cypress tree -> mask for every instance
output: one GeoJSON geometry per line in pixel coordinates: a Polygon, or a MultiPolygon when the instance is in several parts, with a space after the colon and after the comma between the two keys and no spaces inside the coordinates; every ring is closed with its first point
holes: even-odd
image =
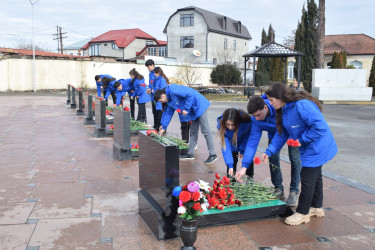
{"type": "MultiPolygon", "coordinates": [[[[301,21],[297,27],[295,43],[295,49],[303,53],[304,55],[301,62],[301,77],[305,90],[311,92],[312,73],[312,69],[317,67],[317,49],[318,27],[317,28],[318,20],[318,11],[317,6],[313,0],[307,0],[307,11],[303,5],[301,21]]],[[[296,64],[295,68],[299,66],[296,64]]]]}
{"type": "Polygon", "coordinates": [[[370,71],[369,82],[369,87],[370,87],[374,88],[372,90],[372,95],[375,96],[375,56],[373,57],[372,66],[370,71]]]}
{"type": "MultiPolygon", "coordinates": [[[[269,73],[270,81],[274,81],[281,82],[284,80],[283,73],[283,65],[282,58],[278,57],[273,57],[269,59],[270,63],[268,64],[270,65],[269,69],[269,73]]],[[[273,29],[272,25],[270,23],[268,33],[268,37],[267,35],[269,41],[275,41],[275,32],[273,29]],[[272,37],[273,35],[273,39],[272,37]]]]}
{"type": "MultiPolygon", "coordinates": [[[[259,85],[259,83],[263,84],[269,82],[269,67],[270,69],[269,62],[269,58],[265,57],[259,57],[258,60],[257,64],[256,81],[259,85]]],[[[261,44],[262,46],[267,43],[269,42],[269,40],[265,31],[263,27],[262,33],[262,37],[261,44]]]]}
{"type": "Polygon", "coordinates": [[[345,69],[347,65],[347,55],[346,51],[341,51],[340,53],[342,58],[342,62],[341,67],[343,69],[345,69]]]}
{"type": "Polygon", "coordinates": [[[332,58],[331,67],[333,69],[339,69],[341,67],[340,64],[340,56],[339,52],[336,52],[336,50],[333,54],[332,58]]]}

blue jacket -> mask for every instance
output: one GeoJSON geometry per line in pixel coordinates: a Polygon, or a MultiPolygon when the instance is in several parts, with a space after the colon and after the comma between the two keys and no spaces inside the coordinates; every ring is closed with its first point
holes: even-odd
{"type": "Polygon", "coordinates": [[[330,129],[321,112],[315,103],[309,100],[304,99],[299,101],[286,103],[282,109],[283,111],[282,120],[283,130],[282,134],[276,133],[274,138],[265,153],[270,156],[281,149],[289,137],[295,140],[298,139],[301,145],[299,148],[302,166],[305,167],[318,167],[326,163],[334,157],[338,151],[337,146],[330,129]]]}
{"type": "Polygon", "coordinates": [[[197,91],[189,87],[175,84],[171,84],[165,88],[166,93],[168,101],[166,110],[163,113],[161,124],[163,127],[163,129],[167,129],[168,126],[175,110],[180,109],[182,112],[183,110],[188,111],[189,119],[195,120],[201,116],[207,110],[210,105],[209,101],[197,91]]]}
{"type": "MultiPolygon", "coordinates": [[[[153,90],[156,84],[156,77],[153,70],[149,72],[149,83],[148,87],[149,89],[153,90]]],[[[154,100],[154,94],[155,93],[151,92],[151,99],[153,103],[154,100]]]]}
{"type": "MultiPolygon", "coordinates": [[[[156,78],[155,79],[153,83],[152,89],[154,90],[154,92],[160,89],[167,87],[167,83],[165,79],[161,76],[160,76],[156,78]]],[[[156,110],[162,110],[162,103],[158,102],[156,102],[156,110]]],[[[151,96],[153,102],[154,100],[154,93],[151,93],[151,96]]]]}
{"type": "MultiPolygon", "coordinates": [[[[239,152],[240,154],[244,154],[245,149],[249,136],[251,128],[251,122],[245,122],[247,123],[242,123],[239,125],[237,139],[237,146],[232,144],[232,140],[234,135],[234,131],[235,130],[231,131],[227,129],[224,135],[225,143],[225,150],[221,146],[222,153],[225,163],[228,167],[229,168],[233,168],[234,161],[233,160],[232,152],[239,152]]],[[[217,129],[220,130],[221,125],[222,115],[217,118],[217,129]]]]}
{"type": "Polygon", "coordinates": [[[114,84],[116,81],[116,79],[108,83],[107,87],[104,89],[106,92],[106,94],[104,98],[105,99],[109,98],[107,97],[112,93],[110,92],[114,92],[117,90],[114,88],[114,84]]]}
{"type": "Polygon", "coordinates": [[[130,93],[129,92],[132,88],[132,78],[127,78],[129,79],[119,79],[118,82],[120,82],[122,86],[122,90],[117,90],[116,88],[116,105],[120,105],[122,98],[122,96],[126,95],[126,93],[130,93]]]}
{"type": "Polygon", "coordinates": [[[245,151],[244,156],[242,162],[242,167],[249,168],[250,164],[252,163],[258,147],[263,131],[267,131],[269,140],[272,140],[277,130],[276,125],[276,112],[274,108],[270,103],[265,94],[262,96],[269,110],[270,114],[266,116],[264,120],[259,122],[256,118],[252,116],[251,119],[252,120],[251,131],[249,138],[247,142],[245,151]]]}
{"type": "Polygon", "coordinates": [[[141,103],[145,103],[150,102],[150,95],[147,94],[147,90],[144,79],[135,79],[134,82],[134,92],[132,96],[135,97],[139,96],[138,102],[141,103]]]}
{"type": "MultiPolygon", "coordinates": [[[[97,93],[100,98],[101,96],[101,90],[102,82],[100,82],[96,81],[97,89],[97,93]]],[[[102,80],[104,77],[113,78],[112,76],[105,74],[101,75],[99,75],[101,78],[102,80]]]]}

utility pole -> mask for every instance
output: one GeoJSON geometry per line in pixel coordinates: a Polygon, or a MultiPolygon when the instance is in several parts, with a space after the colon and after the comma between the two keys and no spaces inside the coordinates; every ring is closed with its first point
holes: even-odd
{"type": "Polygon", "coordinates": [[[35,57],[35,43],[34,20],[34,6],[36,3],[40,1],[41,0],[37,0],[33,2],[34,1],[30,0],[30,3],[32,7],[32,38],[33,56],[33,88],[35,93],[36,91],[36,74],[35,57]]]}
{"type": "Polygon", "coordinates": [[[63,39],[66,38],[67,38],[67,36],[63,37],[65,36],[62,36],[68,32],[62,32],[62,27],[57,26],[57,29],[56,34],[52,34],[57,37],[52,40],[57,40],[58,47],[57,48],[58,53],[64,54],[63,53],[63,39]]]}

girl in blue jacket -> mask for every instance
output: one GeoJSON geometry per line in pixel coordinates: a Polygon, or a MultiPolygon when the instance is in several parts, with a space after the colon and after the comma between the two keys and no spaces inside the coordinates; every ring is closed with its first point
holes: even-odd
{"type": "MultiPolygon", "coordinates": [[[[233,176],[236,171],[237,164],[238,162],[238,158],[243,158],[243,156],[249,136],[251,128],[251,116],[244,111],[239,109],[230,108],[225,110],[223,114],[217,118],[217,126],[219,133],[221,145],[221,148],[224,160],[227,167],[227,175],[233,176]]],[[[252,162],[246,172],[249,177],[253,178],[254,172],[254,167],[252,162]]]]}
{"type": "Polygon", "coordinates": [[[164,89],[157,90],[154,94],[154,100],[166,104],[167,106],[163,114],[159,131],[159,135],[163,135],[168,126],[173,115],[176,110],[180,112],[183,115],[188,115],[191,120],[190,142],[188,151],[186,155],[181,155],[180,159],[194,159],[194,153],[198,138],[199,127],[201,127],[201,131],[205,138],[209,152],[209,156],[204,163],[207,164],[212,164],[217,158],[215,151],[213,138],[210,130],[208,121],[207,110],[210,105],[209,101],[197,91],[189,87],[175,84],[171,84],[164,89]]]}
{"type": "MultiPolygon", "coordinates": [[[[103,84],[102,85],[102,80],[105,76],[106,77],[110,79],[113,78],[113,77],[107,74],[103,74],[101,75],[97,75],[95,76],[95,80],[97,87],[97,96],[100,97],[101,97],[101,87],[103,84]]],[[[105,96],[105,93],[104,94],[105,96]]]]}
{"type": "Polygon", "coordinates": [[[108,99],[109,95],[111,95],[113,100],[114,105],[116,102],[116,94],[114,86],[114,84],[116,81],[116,79],[114,78],[103,77],[102,82],[103,91],[104,95],[104,99],[106,100],[106,106],[108,106],[108,99]]]}
{"type": "Polygon", "coordinates": [[[305,91],[296,91],[287,87],[282,84],[273,84],[266,92],[267,97],[276,110],[276,117],[277,133],[265,153],[262,157],[265,163],[268,161],[268,157],[280,150],[288,139],[291,138],[298,141],[299,148],[302,167],[300,175],[301,179],[301,191],[297,208],[295,213],[285,219],[285,223],[291,225],[296,225],[309,222],[311,216],[324,217],[324,212],[322,207],[323,197],[322,166],[334,157],[338,151],[337,146],[330,129],[322,114],[322,106],[318,100],[305,91]]]}
{"type": "Polygon", "coordinates": [[[144,77],[137,72],[135,68],[133,68],[129,73],[130,76],[133,80],[134,88],[134,92],[132,95],[133,98],[137,98],[138,108],[138,115],[136,120],[142,122],[147,123],[146,110],[146,106],[145,106],[147,102],[150,102],[150,97],[147,93],[146,83],[145,85],[144,77]]]}
{"type": "Polygon", "coordinates": [[[163,112],[162,103],[158,102],[155,102],[153,98],[154,94],[154,92],[160,89],[164,89],[169,84],[169,80],[165,75],[161,68],[160,67],[156,67],[153,71],[156,80],[149,84],[151,88],[150,94],[151,92],[152,103],[153,101],[155,106],[154,119],[154,129],[159,130],[161,120],[163,112]]]}

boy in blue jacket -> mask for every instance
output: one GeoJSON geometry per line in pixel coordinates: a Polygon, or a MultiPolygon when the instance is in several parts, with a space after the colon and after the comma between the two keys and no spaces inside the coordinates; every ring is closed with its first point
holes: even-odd
{"type": "MultiPolygon", "coordinates": [[[[270,103],[266,95],[261,96],[254,96],[250,98],[247,108],[248,109],[248,113],[252,115],[252,126],[250,135],[247,143],[243,161],[242,162],[242,168],[236,176],[241,177],[251,162],[252,162],[258,147],[263,130],[268,132],[269,144],[272,141],[276,132],[276,112],[274,108],[270,103]]],[[[290,193],[286,203],[290,206],[296,206],[298,201],[301,164],[298,148],[288,147],[289,156],[291,163],[291,174],[290,193]]],[[[283,181],[280,165],[280,153],[278,150],[270,159],[270,168],[271,180],[275,188],[275,191],[279,199],[284,198],[284,188],[282,183],[283,181]]]]}
{"type": "Polygon", "coordinates": [[[151,98],[153,106],[155,106],[154,119],[154,123],[155,127],[153,127],[157,130],[159,130],[160,125],[163,113],[163,111],[162,104],[159,102],[155,102],[154,99],[154,92],[160,89],[164,89],[169,84],[169,80],[164,73],[160,67],[156,67],[155,69],[154,67],[154,73],[155,79],[152,84],[151,89],[151,98]]]}
{"type": "Polygon", "coordinates": [[[106,106],[108,106],[108,99],[109,95],[111,95],[113,100],[114,105],[116,102],[116,95],[115,91],[114,84],[116,81],[116,79],[114,78],[103,77],[102,82],[103,91],[104,97],[106,101],[106,106]]]}
{"type": "Polygon", "coordinates": [[[166,103],[167,107],[163,114],[159,134],[163,135],[169,124],[175,110],[179,110],[182,115],[189,115],[191,122],[190,140],[189,147],[187,154],[179,157],[182,159],[194,159],[194,152],[197,144],[199,127],[201,127],[201,131],[205,138],[209,152],[209,156],[204,163],[207,164],[212,164],[217,158],[215,151],[213,138],[209,126],[207,115],[207,110],[210,105],[209,101],[194,89],[184,86],[175,84],[171,84],[164,89],[157,90],[154,94],[154,100],[162,103],[166,103]]]}
{"type": "Polygon", "coordinates": [[[286,218],[284,222],[289,225],[297,225],[310,222],[310,217],[314,216],[319,217],[324,217],[323,202],[323,191],[322,166],[333,158],[338,152],[337,146],[330,129],[322,113],[322,104],[308,92],[291,89],[282,84],[273,84],[265,93],[276,111],[277,131],[272,142],[262,156],[263,161],[267,162],[268,158],[280,150],[288,139],[290,138],[296,141],[299,148],[302,167],[300,175],[301,179],[301,193],[299,197],[297,209],[294,214],[286,218]]]}
{"type": "Polygon", "coordinates": [[[127,79],[119,79],[116,83],[115,81],[114,87],[116,90],[116,104],[118,107],[121,103],[122,106],[122,97],[126,95],[127,92],[129,95],[130,96],[131,87],[132,79],[130,78],[127,79]]]}

